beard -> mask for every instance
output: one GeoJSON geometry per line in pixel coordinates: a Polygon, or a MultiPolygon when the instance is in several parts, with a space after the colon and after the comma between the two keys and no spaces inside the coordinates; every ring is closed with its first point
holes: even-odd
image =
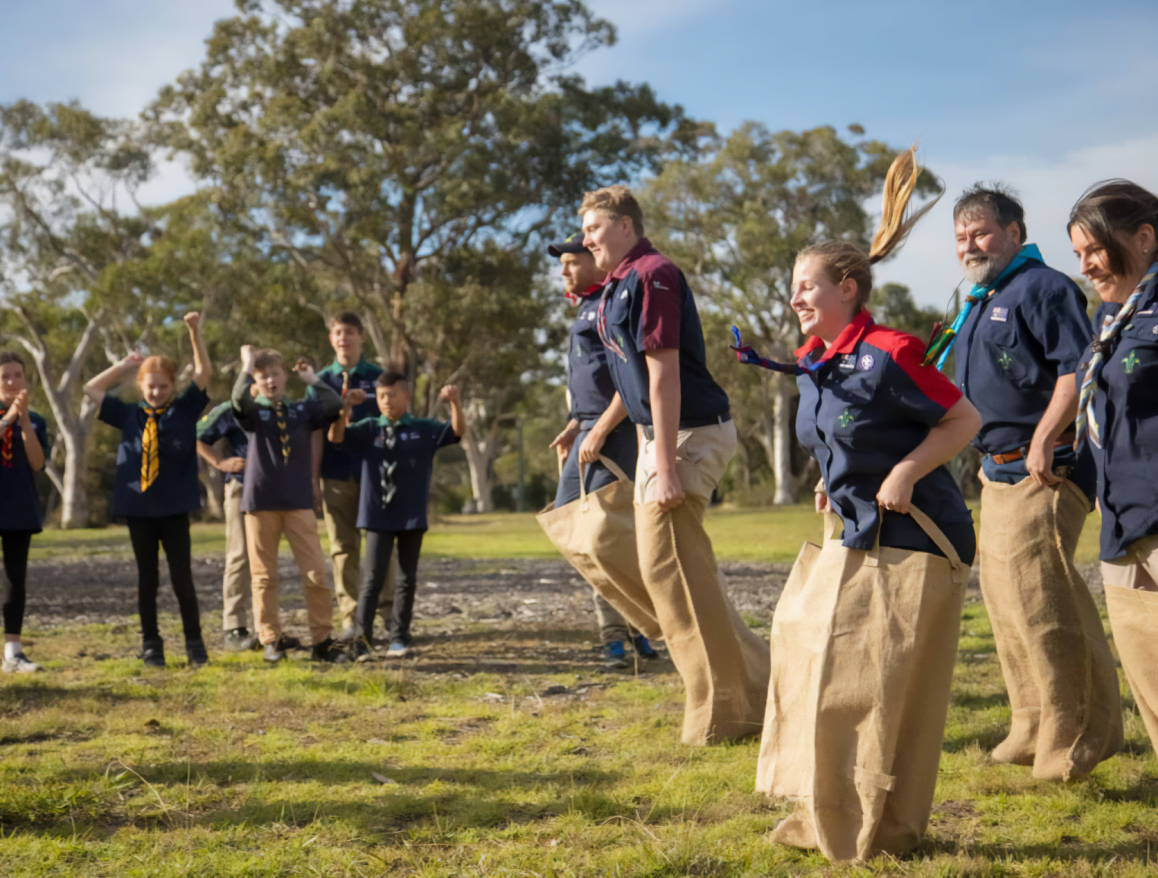
{"type": "Polygon", "coordinates": [[[979,254],[967,258],[963,266],[963,272],[967,280],[977,286],[986,286],[992,283],[1011,262],[1014,254],[1000,255],[979,254]]]}

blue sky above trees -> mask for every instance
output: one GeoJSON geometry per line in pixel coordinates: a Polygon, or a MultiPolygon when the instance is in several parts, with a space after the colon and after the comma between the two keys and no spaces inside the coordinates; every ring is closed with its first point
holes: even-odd
{"type": "MultiPolygon", "coordinates": [[[[950,198],[976,179],[1003,179],[1020,191],[1026,203],[1030,237],[1041,244],[1048,262],[1068,272],[1077,272],[1063,228],[1070,205],[1090,183],[1109,176],[1127,176],[1158,191],[1158,121],[1153,83],[1158,82],[1158,6],[1150,0],[975,2],[794,0],[595,0],[589,6],[619,26],[619,44],[580,61],[578,70],[593,84],[623,79],[650,82],[663,100],[682,103],[693,116],[715,121],[724,133],[744,119],[757,119],[773,130],[860,123],[869,135],[902,146],[919,138],[923,159],[945,180],[949,195],[923,222],[900,257],[878,269],[878,280],[908,283],[921,303],[942,304],[959,278],[952,247],[950,198]]],[[[35,4],[4,0],[0,34],[0,102],[25,97],[38,101],[78,98],[97,113],[126,116],[139,110],[163,84],[199,61],[213,20],[233,13],[231,0],[156,3],[143,0],[39,0],[35,4]]],[[[148,190],[151,200],[164,201],[190,187],[180,168],[169,168],[148,190]]]]}

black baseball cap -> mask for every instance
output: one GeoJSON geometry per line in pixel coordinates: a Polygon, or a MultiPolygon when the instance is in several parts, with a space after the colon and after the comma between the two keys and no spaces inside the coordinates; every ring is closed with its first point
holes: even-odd
{"type": "Polygon", "coordinates": [[[566,253],[578,254],[591,252],[583,245],[584,235],[582,232],[578,232],[568,237],[562,242],[553,243],[548,246],[548,252],[551,257],[557,258],[566,253]]]}

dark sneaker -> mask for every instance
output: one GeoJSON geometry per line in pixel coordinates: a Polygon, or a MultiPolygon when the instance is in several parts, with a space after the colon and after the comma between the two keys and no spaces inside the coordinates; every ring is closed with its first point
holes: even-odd
{"type": "Polygon", "coordinates": [[[165,667],[165,657],[164,653],[163,640],[159,638],[157,639],[144,641],[142,651],[140,656],[145,666],[163,668],[165,667]]]}
{"type": "Polygon", "coordinates": [[[291,635],[282,633],[280,636],[281,643],[284,650],[298,650],[303,648],[303,645],[300,639],[291,635]]]}
{"type": "Polygon", "coordinates": [[[245,627],[231,630],[225,633],[224,640],[224,647],[227,652],[245,652],[256,648],[260,645],[257,636],[249,633],[245,627]]]}
{"type": "Polygon", "coordinates": [[[199,637],[195,639],[187,639],[185,645],[188,662],[192,666],[205,666],[208,662],[208,656],[205,644],[202,638],[199,637]]]}
{"type": "Polygon", "coordinates": [[[639,633],[632,638],[632,643],[638,656],[648,660],[655,660],[659,658],[659,654],[651,645],[647,637],[639,633]]]}
{"type": "Polygon", "coordinates": [[[263,659],[268,662],[273,663],[279,662],[286,658],[286,652],[293,647],[292,642],[296,639],[290,638],[281,633],[276,640],[266,645],[263,651],[263,659]]]}
{"type": "Polygon", "coordinates": [[[345,647],[330,636],[323,641],[311,647],[311,656],[312,660],[334,663],[343,663],[349,660],[349,656],[345,647]]]}
{"type": "Polygon", "coordinates": [[[385,656],[389,659],[399,659],[407,657],[410,652],[410,646],[399,640],[394,640],[390,645],[385,656]]]}
{"type": "Polygon", "coordinates": [[[629,664],[623,641],[613,641],[604,645],[603,649],[604,667],[611,669],[624,669],[629,667],[629,664]]]}
{"type": "Polygon", "coordinates": [[[371,661],[372,657],[372,650],[365,638],[359,638],[353,642],[350,648],[350,656],[353,661],[363,663],[371,661]]]}

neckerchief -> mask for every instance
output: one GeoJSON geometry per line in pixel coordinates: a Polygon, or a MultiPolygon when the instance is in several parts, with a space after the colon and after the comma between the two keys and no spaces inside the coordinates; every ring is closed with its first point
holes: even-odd
{"type": "Polygon", "coordinates": [[[605,347],[614,353],[622,361],[626,362],[627,358],[622,349],[611,335],[607,327],[606,307],[617,284],[609,281],[606,286],[599,304],[596,323],[597,330],[600,338],[605,347]]]}
{"type": "Polygon", "coordinates": [[[142,443],[140,489],[143,494],[155,482],[159,475],[159,438],[158,419],[167,410],[168,405],[154,408],[143,406],[147,419],[142,436],[142,443]]]}
{"type": "Polygon", "coordinates": [[[961,309],[950,327],[943,329],[933,338],[928,346],[922,365],[926,366],[936,360],[936,367],[939,371],[944,367],[951,349],[964,323],[974,306],[994,295],[997,287],[1003,280],[1031,260],[1045,263],[1036,244],[1029,243],[1024,246],[1005,269],[988,285],[974,285],[961,309]]]}
{"type": "Polygon", "coordinates": [[[828,361],[822,358],[815,362],[802,365],[798,363],[781,363],[762,357],[749,345],[742,345],[740,329],[733,325],[731,329],[736,343],[730,348],[736,352],[737,360],[742,363],[756,366],[791,375],[802,375],[817,371],[828,361]]]}
{"type": "MultiPolygon", "coordinates": [[[[393,475],[397,465],[397,460],[387,462],[385,453],[379,474],[381,493],[381,506],[384,510],[390,503],[396,494],[396,486],[394,482],[393,475]]],[[[402,424],[401,419],[397,422],[391,422],[388,418],[384,418],[381,427],[381,438],[384,451],[388,449],[392,451],[396,446],[398,438],[396,428],[402,424]]]]}
{"type": "Polygon", "coordinates": [[[1101,430],[1097,420],[1092,398],[1094,386],[1104,364],[1105,356],[1123,326],[1133,316],[1142,293],[1149,282],[1158,272],[1158,263],[1154,263],[1149,269],[1116,315],[1106,315],[1098,339],[1091,344],[1093,353],[1080,386],[1077,416],[1075,422],[1076,435],[1073,448],[1079,451],[1087,434],[1096,447],[1101,448],[1101,430]]]}
{"type": "Polygon", "coordinates": [[[346,398],[349,388],[349,370],[343,370],[341,374],[342,376],[342,381],[340,395],[342,399],[346,398]]]}
{"type": "Polygon", "coordinates": [[[291,450],[287,419],[287,407],[283,401],[280,400],[273,405],[283,460],[284,463],[289,461],[291,450]]]}
{"type": "MultiPolygon", "coordinates": [[[[0,466],[6,469],[12,468],[13,464],[13,450],[14,432],[15,424],[12,424],[5,428],[2,438],[0,438],[0,466]]],[[[8,409],[4,408],[0,410],[0,418],[3,418],[8,409]]]]}

